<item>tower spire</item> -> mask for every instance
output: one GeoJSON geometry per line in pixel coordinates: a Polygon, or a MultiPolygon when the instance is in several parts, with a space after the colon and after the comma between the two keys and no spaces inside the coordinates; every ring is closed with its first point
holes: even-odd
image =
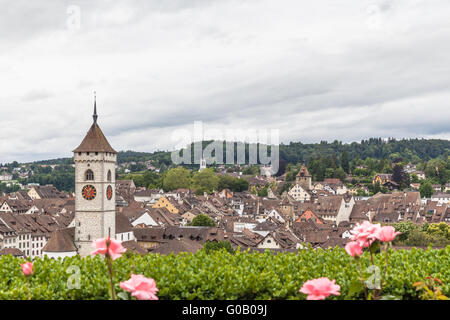
{"type": "Polygon", "coordinates": [[[98,118],[96,106],[96,93],[94,90],[94,111],[93,118],[95,125],[97,122],[97,118],[98,118]]]}

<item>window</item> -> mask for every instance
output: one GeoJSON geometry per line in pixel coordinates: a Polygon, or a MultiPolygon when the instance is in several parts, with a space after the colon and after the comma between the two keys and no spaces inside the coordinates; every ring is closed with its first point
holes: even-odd
{"type": "Polygon", "coordinates": [[[112,175],[111,170],[108,170],[107,177],[107,181],[111,181],[112,177],[112,175]]]}
{"type": "Polygon", "coordinates": [[[85,181],[94,180],[94,174],[92,170],[88,169],[85,174],[85,181]]]}

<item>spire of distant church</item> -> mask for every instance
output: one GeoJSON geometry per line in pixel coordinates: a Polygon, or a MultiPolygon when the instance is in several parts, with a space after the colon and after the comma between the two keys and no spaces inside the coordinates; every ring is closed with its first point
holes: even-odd
{"type": "Polygon", "coordinates": [[[97,116],[96,101],[96,93],[94,90],[94,112],[93,117],[95,125],[97,122],[98,114],[97,116]]]}

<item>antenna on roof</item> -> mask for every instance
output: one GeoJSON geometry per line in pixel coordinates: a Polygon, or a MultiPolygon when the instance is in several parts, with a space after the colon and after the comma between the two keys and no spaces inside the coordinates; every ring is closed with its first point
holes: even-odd
{"type": "Polygon", "coordinates": [[[95,125],[97,122],[98,114],[97,116],[96,103],[96,93],[94,90],[94,112],[93,117],[95,125]]]}

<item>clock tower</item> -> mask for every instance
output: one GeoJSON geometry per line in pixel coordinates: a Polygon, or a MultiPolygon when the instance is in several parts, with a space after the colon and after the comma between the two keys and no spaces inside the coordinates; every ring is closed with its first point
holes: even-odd
{"type": "Polygon", "coordinates": [[[100,238],[110,237],[115,238],[115,167],[117,159],[117,153],[110,145],[97,123],[96,99],[94,99],[94,106],[93,123],[85,137],[79,146],[74,150],[75,174],[75,230],[74,241],[78,251],[81,256],[88,256],[94,249],[92,246],[92,241],[100,238]]]}

